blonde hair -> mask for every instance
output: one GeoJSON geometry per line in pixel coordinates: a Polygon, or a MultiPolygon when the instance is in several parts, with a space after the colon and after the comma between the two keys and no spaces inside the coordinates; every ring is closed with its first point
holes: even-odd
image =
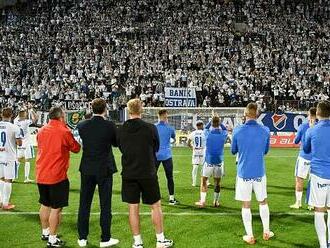
{"type": "Polygon", "coordinates": [[[142,102],[138,99],[133,99],[129,100],[127,104],[128,112],[129,114],[134,115],[138,115],[142,114],[142,102]]]}
{"type": "Polygon", "coordinates": [[[246,106],[245,111],[245,116],[246,116],[250,118],[256,118],[257,116],[258,107],[256,103],[250,103],[246,106]]]}
{"type": "Polygon", "coordinates": [[[18,113],[19,118],[25,118],[27,114],[27,111],[25,110],[20,110],[18,113]]]}

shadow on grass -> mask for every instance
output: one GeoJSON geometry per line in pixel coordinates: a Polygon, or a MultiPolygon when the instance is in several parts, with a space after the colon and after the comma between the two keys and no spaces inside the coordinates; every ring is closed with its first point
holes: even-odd
{"type": "Polygon", "coordinates": [[[183,210],[187,212],[205,213],[209,214],[210,213],[231,213],[240,212],[241,210],[241,208],[234,208],[226,206],[221,205],[219,208],[216,208],[211,205],[206,205],[206,207],[204,208],[199,208],[193,204],[189,205],[187,204],[181,203],[179,204],[174,206],[163,204],[162,205],[168,209],[174,209],[183,210]]]}

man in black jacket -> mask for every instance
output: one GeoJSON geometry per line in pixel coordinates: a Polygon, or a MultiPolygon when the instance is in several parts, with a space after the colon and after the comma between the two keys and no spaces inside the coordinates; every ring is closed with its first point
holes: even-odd
{"type": "Polygon", "coordinates": [[[78,245],[84,248],[87,244],[87,237],[89,233],[89,220],[91,204],[96,186],[98,186],[101,212],[100,217],[100,224],[102,233],[101,238],[100,247],[109,247],[120,243],[117,239],[111,238],[111,203],[113,179],[113,175],[117,170],[112,150],[112,146],[117,146],[116,129],[114,123],[105,119],[106,113],[106,104],[105,100],[97,98],[92,101],[93,117],[78,124],[77,128],[83,145],[83,152],[80,166],[81,178],[80,201],[78,219],[78,232],[79,236],[78,245]]]}
{"type": "Polygon", "coordinates": [[[119,130],[118,135],[118,145],[122,154],[122,200],[128,203],[129,209],[129,221],[134,241],[133,248],[143,248],[143,243],[140,233],[139,206],[141,194],[143,203],[151,206],[152,216],[152,220],[155,226],[157,242],[155,247],[160,248],[172,247],[173,241],[165,238],[163,231],[163,217],[160,198],[160,193],[156,169],[156,153],[159,148],[159,139],[157,130],[155,126],[141,120],[142,104],[138,98],[128,101],[127,106],[130,118],[119,130]]]}

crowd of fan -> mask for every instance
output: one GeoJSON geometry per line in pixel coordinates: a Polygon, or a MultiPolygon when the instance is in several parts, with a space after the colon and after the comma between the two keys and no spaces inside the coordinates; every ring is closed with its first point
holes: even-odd
{"type": "Polygon", "coordinates": [[[31,1],[29,5],[4,10],[1,17],[0,38],[0,104],[19,105],[26,101],[34,101],[42,109],[47,109],[54,104],[62,104],[67,101],[87,101],[95,97],[105,97],[113,109],[124,106],[128,99],[139,96],[146,106],[163,106],[165,101],[164,90],[166,86],[196,88],[197,104],[203,107],[242,106],[251,101],[256,101],[265,110],[270,110],[275,107],[284,110],[309,107],[319,100],[328,99],[330,94],[329,72],[330,68],[330,5],[328,0],[303,1],[281,0],[249,0],[245,1],[203,0],[72,0],[68,1],[54,0],[31,1]]]}

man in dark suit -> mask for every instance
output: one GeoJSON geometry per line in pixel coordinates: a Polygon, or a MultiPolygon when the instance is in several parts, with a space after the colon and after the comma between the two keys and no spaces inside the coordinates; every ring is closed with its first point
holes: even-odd
{"type": "Polygon", "coordinates": [[[156,248],[165,248],[173,246],[173,241],[165,238],[163,231],[163,216],[161,206],[159,185],[157,176],[156,165],[156,153],[159,149],[159,138],[157,130],[155,126],[141,120],[142,106],[142,102],[138,99],[132,99],[127,104],[130,119],[119,129],[118,136],[118,145],[122,154],[122,200],[128,203],[129,209],[129,219],[134,241],[133,248],[143,248],[143,244],[140,232],[139,207],[141,195],[143,204],[150,205],[152,213],[152,220],[155,228],[157,241],[156,248]]]}
{"type": "Polygon", "coordinates": [[[101,238],[100,247],[109,247],[120,243],[117,239],[111,238],[111,203],[113,179],[113,175],[117,170],[112,150],[112,146],[117,146],[116,141],[116,128],[114,123],[105,119],[106,113],[106,104],[105,100],[97,98],[92,101],[93,117],[78,124],[77,128],[83,144],[83,152],[80,166],[81,178],[80,201],[78,219],[78,232],[79,236],[78,245],[84,248],[87,244],[87,237],[89,233],[89,220],[91,204],[96,186],[98,186],[101,212],[100,217],[100,224],[102,233],[101,238]]]}

